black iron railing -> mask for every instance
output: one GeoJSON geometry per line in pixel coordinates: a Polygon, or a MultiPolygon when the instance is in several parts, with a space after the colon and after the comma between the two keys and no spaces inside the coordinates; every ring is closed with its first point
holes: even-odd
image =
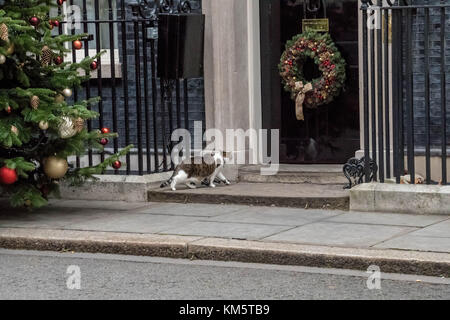
{"type": "Polygon", "coordinates": [[[63,21],[55,32],[59,33],[74,34],[85,33],[90,34],[90,39],[86,39],[81,50],[72,49],[72,54],[64,58],[79,61],[88,56],[92,56],[102,51],[107,51],[98,61],[98,68],[91,73],[92,78],[81,89],[74,90],[72,100],[81,100],[98,96],[102,99],[98,105],[91,107],[100,113],[98,120],[89,121],[87,125],[89,130],[106,127],[119,134],[119,138],[109,142],[105,149],[105,153],[96,154],[90,149],[85,157],[78,157],[75,161],[76,166],[94,165],[104,158],[107,152],[113,153],[130,144],[134,144],[135,148],[132,153],[127,155],[126,167],[113,173],[136,174],[143,174],[167,171],[171,169],[170,152],[172,130],[178,128],[193,129],[193,121],[204,121],[203,89],[203,79],[190,79],[174,80],[173,97],[168,97],[164,90],[164,81],[157,76],[158,13],[186,13],[192,10],[191,1],[157,0],[141,0],[137,1],[117,0],[69,0],[58,8],[59,15],[67,15],[67,7],[73,5],[78,6],[81,10],[81,20],[77,21],[81,27],[73,30],[70,19],[63,21]]]}
{"type": "Polygon", "coordinates": [[[362,40],[363,86],[362,90],[364,107],[364,160],[359,173],[367,183],[372,179],[383,183],[390,179],[400,183],[448,184],[448,174],[447,167],[450,129],[448,119],[447,106],[448,100],[446,82],[446,74],[450,71],[449,64],[450,52],[448,46],[450,38],[446,30],[449,21],[450,7],[449,1],[433,0],[426,1],[380,0],[362,0],[362,40]],[[372,160],[377,164],[371,165],[372,160]]]}

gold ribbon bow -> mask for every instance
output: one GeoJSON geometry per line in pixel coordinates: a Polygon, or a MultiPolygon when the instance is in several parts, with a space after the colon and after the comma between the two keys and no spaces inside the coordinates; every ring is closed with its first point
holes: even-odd
{"type": "Polygon", "coordinates": [[[307,93],[313,90],[313,87],[311,83],[303,84],[304,83],[300,81],[295,83],[295,88],[298,93],[296,99],[296,114],[297,120],[301,121],[305,121],[303,110],[303,104],[305,99],[306,93],[307,93]]]}

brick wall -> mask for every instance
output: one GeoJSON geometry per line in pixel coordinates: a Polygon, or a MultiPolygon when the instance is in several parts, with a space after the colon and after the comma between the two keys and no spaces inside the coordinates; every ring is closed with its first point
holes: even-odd
{"type": "MultiPolygon", "coordinates": [[[[423,9],[418,9],[413,16],[413,70],[414,110],[415,134],[415,142],[417,147],[421,147],[425,146],[425,78],[424,74],[425,70],[424,45],[424,19],[425,15],[423,9]]],[[[441,52],[440,48],[441,44],[441,17],[439,9],[430,9],[430,22],[431,20],[429,40],[430,54],[431,120],[431,134],[432,146],[439,149],[441,145],[441,130],[442,126],[441,107],[441,52]]],[[[446,45],[445,54],[446,64],[445,71],[447,75],[446,83],[448,89],[450,82],[450,8],[446,8],[446,45]]],[[[417,0],[412,4],[439,4],[441,0],[417,0]]],[[[450,146],[450,111],[447,107],[447,136],[450,146]]],[[[450,99],[450,95],[447,89],[447,105],[449,105],[450,99]]]]}

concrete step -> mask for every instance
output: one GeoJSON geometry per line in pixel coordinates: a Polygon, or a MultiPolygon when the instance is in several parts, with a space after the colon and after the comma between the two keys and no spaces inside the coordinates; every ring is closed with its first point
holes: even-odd
{"type": "Polygon", "coordinates": [[[343,189],[342,185],[295,184],[263,183],[245,183],[241,182],[230,186],[218,186],[214,189],[205,187],[191,190],[182,186],[176,192],[166,189],[151,189],[148,193],[148,201],[153,202],[197,203],[226,204],[239,204],[261,206],[270,206],[318,209],[343,210],[349,210],[349,192],[343,189]]]}
{"type": "Polygon", "coordinates": [[[250,183],[271,183],[294,184],[299,184],[303,183],[312,184],[333,184],[335,185],[340,184],[342,185],[348,183],[348,182],[343,173],[342,165],[280,165],[279,171],[276,175],[270,176],[264,176],[260,174],[260,166],[250,166],[244,167],[239,170],[239,174],[238,181],[250,183]]]}

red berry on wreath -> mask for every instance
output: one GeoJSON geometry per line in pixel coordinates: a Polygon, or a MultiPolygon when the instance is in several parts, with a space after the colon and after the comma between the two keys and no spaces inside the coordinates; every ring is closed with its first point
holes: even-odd
{"type": "Polygon", "coordinates": [[[35,27],[39,25],[40,21],[41,20],[37,17],[34,16],[29,19],[29,23],[33,26],[35,26],[35,27]]]}
{"type": "Polygon", "coordinates": [[[54,63],[57,65],[61,65],[63,62],[63,58],[60,56],[58,56],[54,58],[54,63]]]}
{"type": "Polygon", "coordinates": [[[8,105],[5,109],[5,111],[7,114],[11,114],[12,112],[12,108],[9,106],[8,105]]]}
{"type": "Polygon", "coordinates": [[[91,70],[96,70],[98,68],[98,64],[97,61],[93,61],[90,65],[91,70]]]}
{"type": "Polygon", "coordinates": [[[102,134],[109,134],[110,133],[110,129],[105,127],[101,129],[102,134]]]}
{"type": "Polygon", "coordinates": [[[76,40],[74,41],[73,42],[73,48],[77,50],[80,50],[82,47],[83,46],[81,41],[80,40],[76,40]]]}
{"type": "Polygon", "coordinates": [[[117,170],[121,168],[122,164],[120,161],[117,160],[113,162],[112,167],[117,170]]]}
{"type": "Polygon", "coordinates": [[[17,170],[11,169],[6,166],[0,169],[0,184],[7,185],[11,185],[18,181],[18,177],[16,171],[17,170]]]}

